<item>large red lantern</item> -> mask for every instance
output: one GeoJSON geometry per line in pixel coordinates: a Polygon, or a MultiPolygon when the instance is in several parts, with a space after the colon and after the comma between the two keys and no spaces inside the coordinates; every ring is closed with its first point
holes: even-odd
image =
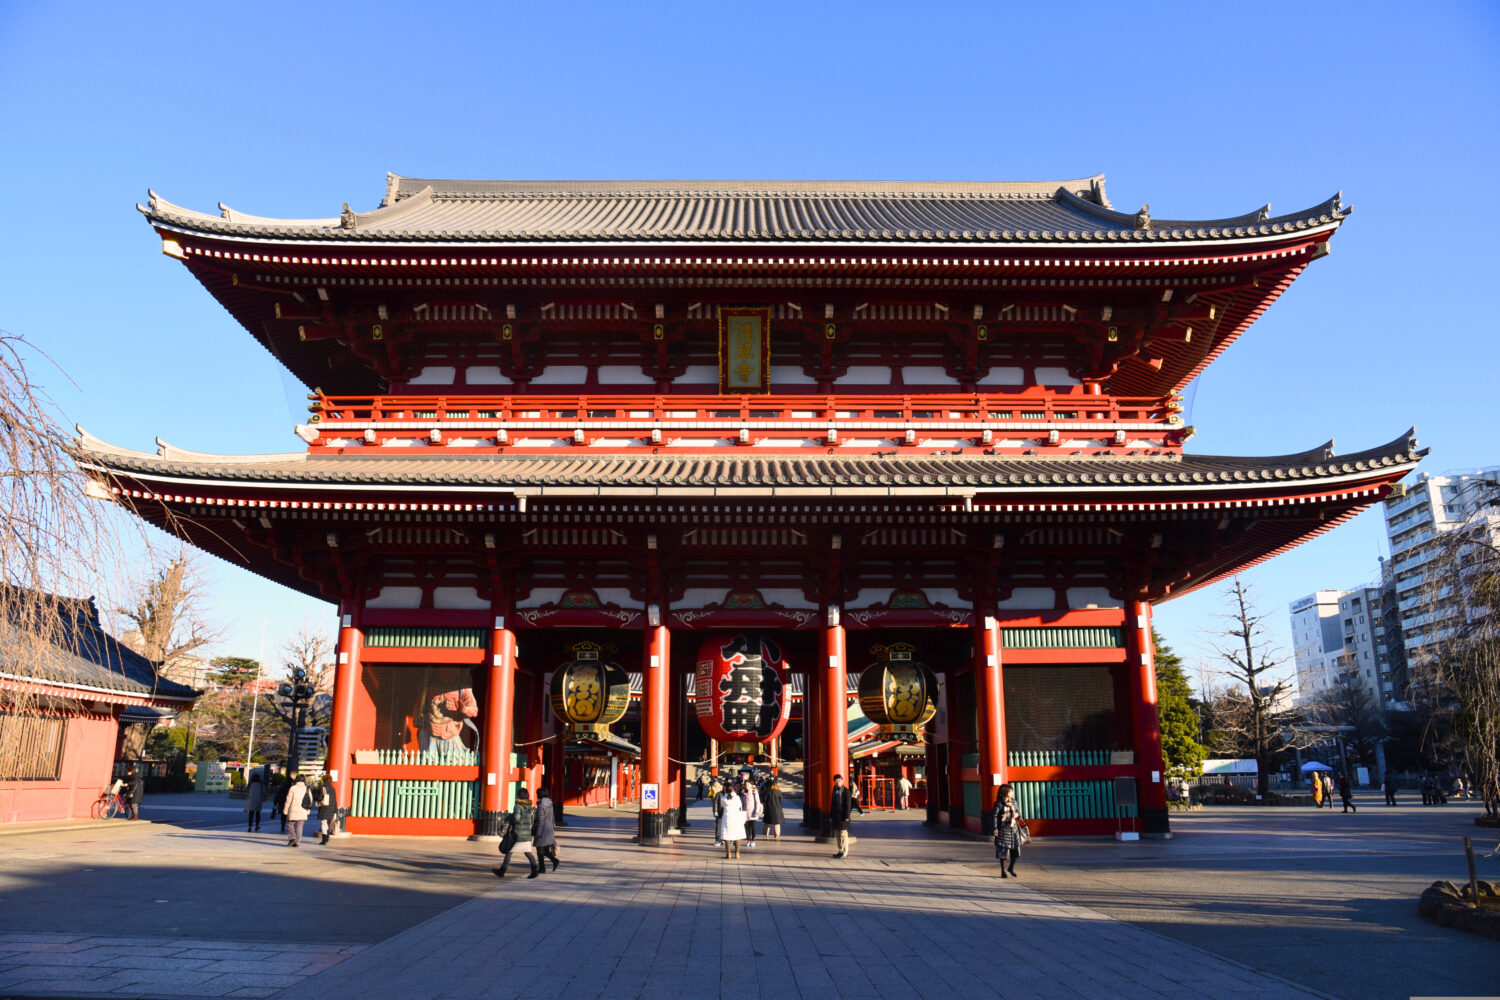
{"type": "Polygon", "coordinates": [[[781,734],[790,716],[790,700],[787,696],[786,669],[779,646],[771,640],[754,633],[741,633],[726,637],[708,637],[700,647],[695,676],[696,711],[701,727],[710,737],[723,742],[752,742],[769,743],[781,734]]]}

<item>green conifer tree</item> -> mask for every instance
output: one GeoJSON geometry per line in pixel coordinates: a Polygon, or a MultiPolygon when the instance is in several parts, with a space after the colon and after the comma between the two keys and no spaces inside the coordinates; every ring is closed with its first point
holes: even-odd
{"type": "Polygon", "coordinates": [[[1181,658],[1152,631],[1155,650],[1155,674],[1162,749],[1168,776],[1192,780],[1199,776],[1207,751],[1196,739],[1199,732],[1199,720],[1191,705],[1191,690],[1184,673],[1181,658]]]}

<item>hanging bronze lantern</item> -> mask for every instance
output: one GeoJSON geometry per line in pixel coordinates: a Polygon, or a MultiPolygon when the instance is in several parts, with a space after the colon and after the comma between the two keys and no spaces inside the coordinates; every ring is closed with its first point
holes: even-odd
{"type": "Polygon", "coordinates": [[[624,716],[629,706],[629,678],[623,668],[604,659],[604,647],[597,643],[585,641],[573,644],[571,651],[574,658],[553,673],[550,688],[550,698],[553,711],[557,718],[568,724],[567,738],[576,739],[608,735],[609,727],[624,716]]]}
{"type": "Polygon", "coordinates": [[[878,645],[870,650],[878,659],[861,672],[858,690],[860,707],[867,718],[878,724],[882,739],[921,743],[921,729],[936,713],[937,678],[925,664],[913,660],[915,645],[898,641],[888,646],[878,645]]]}
{"type": "MultiPolygon", "coordinates": [[[[790,715],[790,700],[787,696],[786,669],[779,646],[774,642],[755,633],[740,633],[729,637],[711,636],[703,641],[698,655],[695,677],[695,709],[701,726],[707,735],[723,743],[767,744],[781,735],[790,715]]],[[[756,751],[753,746],[743,750],[752,754],[756,751]]]]}

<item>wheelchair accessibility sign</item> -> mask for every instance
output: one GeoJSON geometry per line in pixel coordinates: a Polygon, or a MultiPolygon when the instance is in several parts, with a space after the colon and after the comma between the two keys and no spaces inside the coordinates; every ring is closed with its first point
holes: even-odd
{"type": "Polygon", "coordinates": [[[641,810],[647,812],[655,812],[659,810],[659,784],[642,784],[642,793],[641,810]]]}

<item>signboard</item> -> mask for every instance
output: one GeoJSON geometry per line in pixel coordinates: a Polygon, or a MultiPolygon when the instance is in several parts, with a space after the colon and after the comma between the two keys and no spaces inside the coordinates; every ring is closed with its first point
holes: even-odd
{"type": "Polygon", "coordinates": [[[719,308],[719,393],[728,395],[769,393],[769,330],[770,310],[766,308],[719,308]]]}
{"type": "Polygon", "coordinates": [[[659,784],[653,783],[642,784],[641,811],[646,812],[659,812],[659,784]]]}

